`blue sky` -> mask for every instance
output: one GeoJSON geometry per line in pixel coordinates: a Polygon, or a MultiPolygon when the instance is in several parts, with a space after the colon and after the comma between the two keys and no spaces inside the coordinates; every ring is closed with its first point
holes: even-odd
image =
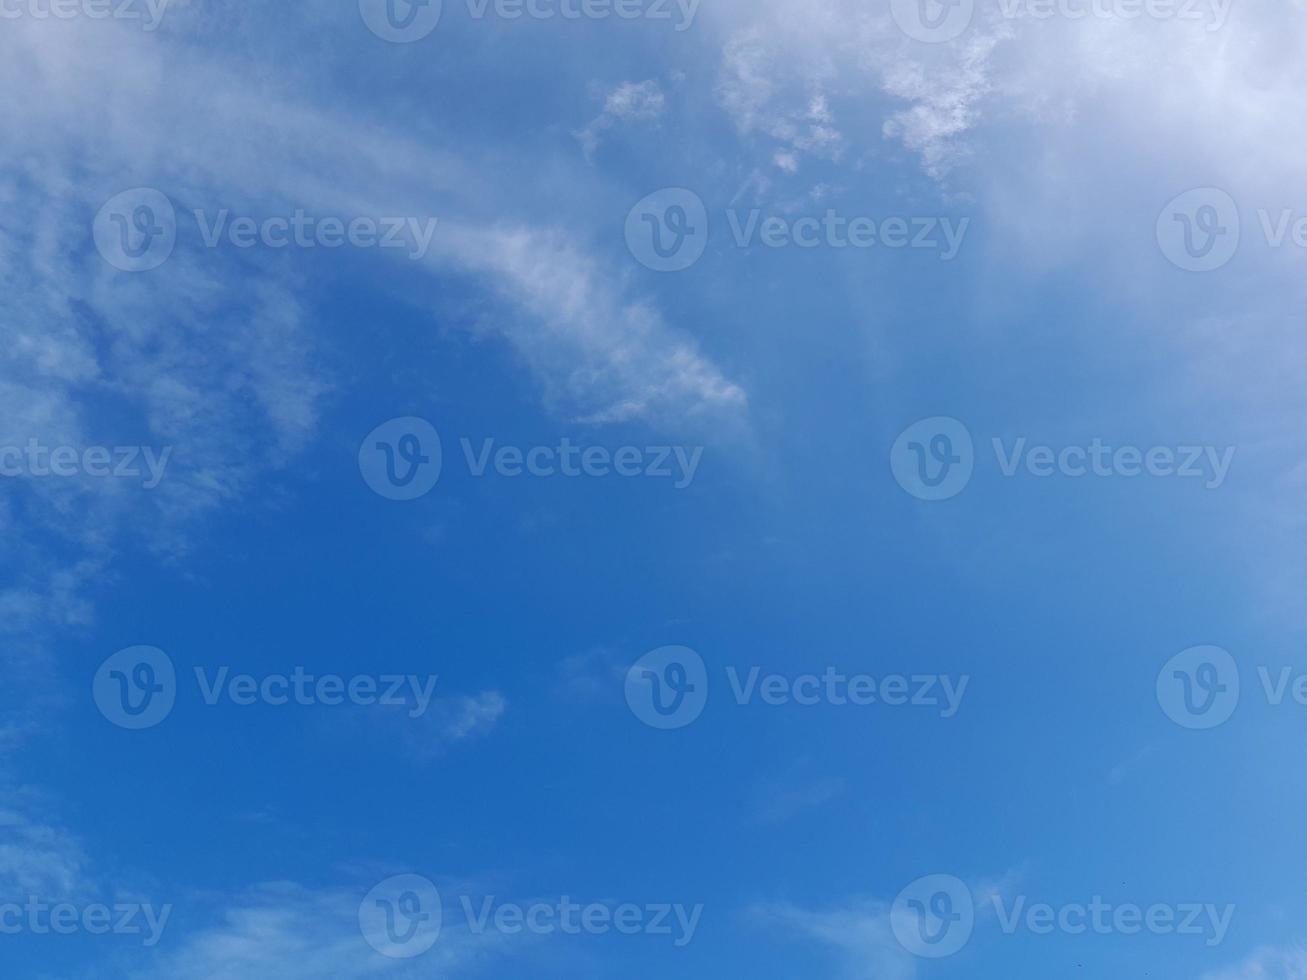
{"type": "Polygon", "coordinates": [[[629,4],[631,16],[541,0],[542,17],[457,2],[389,10],[429,32],[386,39],[384,2],[282,5],[184,0],[100,18],[96,2],[0,1],[0,523],[6,544],[0,581],[0,959],[4,976],[50,980],[752,976],[880,980],[1148,976],[1290,980],[1307,975],[1300,817],[1307,794],[1297,749],[1304,732],[1302,340],[1304,4],[1016,2],[629,4]],[[564,929],[569,903],[591,911],[588,925],[564,929]]]}

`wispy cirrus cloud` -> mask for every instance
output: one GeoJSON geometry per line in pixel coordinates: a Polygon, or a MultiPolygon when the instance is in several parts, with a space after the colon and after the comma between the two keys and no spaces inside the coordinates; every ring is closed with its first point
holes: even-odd
{"type": "Polygon", "coordinates": [[[5,788],[8,805],[0,811],[0,891],[8,895],[39,895],[48,900],[69,896],[83,887],[87,859],[80,842],[65,829],[36,815],[31,791],[9,786],[5,788]]]}
{"type": "Polygon", "coordinates": [[[368,887],[310,887],[294,882],[273,882],[255,886],[223,903],[213,924],[175,939],[153,965],[127,971],[130,980],[313,980],[324,977],[354,980],[377,977],[412,980],[434,976],[461,977],[481,972],[478,965],[489,952],[504,945],[504,937],[492,931],[477,935],[465,929],[445,928],[434,947],[413,959],[387,959],[369,946],[360,931],[358,909],[368,887]]]}
{"type": "MultiPolygon", "coordinates": [[[[440,215],[438,242],[423,266],[434,285],[453,277],[476,284],[499,303],[496,315],[468,327],[497,332],[523,357],[555,411],[597,424],[618,421],[732,431],[747,414],[747,398],[686,332],[667,323],[654,304],[631,290],[625,270],[591,252],[585,239],[557,225],[525,222],[514,213],[497,213],[478,166],[417,138],[286,96],[276,85],[248,75],[238,53],[202,53],[179,34],[146,34],[85,19],[56,24],[30,19],[8,22],[0,46],[0,85],[26,95],[0,104],[0,126],[26,137],[0,149],[0,197],[7,217],[0,232],[0,279],[14,312],[0,327],[0,442],[119,443],[133,430],[137,441],[174,447],[167,479],[147,494],[110,480],[8,481],[19,497],[0,512],[0,525],[14,530],[8,554],[28,556],[0,592],[21,629],[87,623],[92,615],[85,588],[110,565],[128,526],[149,523],[148,547],[164,555],[184,554],[198,520],[243,495],[254,478],[284,466],[310,445],[336,381],[321,367],[331,342],[312,321],[315,289],[285,255],[260,254],[258,261],[184,237],[164,267],[136,277],[109,267],[90,247],[90,221],[105,199],[132,186],[153,186],[172,197],[184,225],[190,208],[229,208],[239,214],[289,214],[299,207],[323,215],[440,215]]],[[[605,118],[636,118],[661,111],[661,93],[639,86],[610,97],[605,118]]]]}
{"type": "Polygon", "coordinates": [[[890,907],[882,902],[869,900],[821,910],[810,910],[786,903],[763,904],[750,909],[750,917],[758,924],[784,932],[827,949],[841,976],[854,980],[910,980],[917,975],[915,958],[896,941],[890,922],[890,907]]]}

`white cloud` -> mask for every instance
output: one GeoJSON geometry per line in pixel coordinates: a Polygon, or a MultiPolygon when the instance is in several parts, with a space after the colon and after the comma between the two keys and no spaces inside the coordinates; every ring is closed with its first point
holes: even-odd
{"type": "Polygon", "coordinates": [[[624,679],[630,665],[629,655],[613,648],[599,647],[566,657],[555,666],[556,690],[560,696],[574,703],[617,705],[622,702],[624,679]]]}
{"type": "MultiPolygon", "coordinates": [[[[685,334],[663,324],[647,304],[627,296],[620,271],[588,252],[585,244],[556,223],[532,224],[496,206],[503,194],[476,163],[353,118],[278,98],[242,77],[240,64],[207,63],[192,50],[170,48],[128,34],[110,56],[98,34],[60,31],[55,44],[28,28],[11,36],[6,85],[32,93],[30,99],[6,102],[6,130],[33,132],[35,145],[23,146],[28,158],[44,149],[55,158],[85,142],[96,142],[96,158],[85,162],[106,176],[86,183],[106,194],[133,177],[190,189],[185,205],[228,206],[241,213],[285,214],[298,205],[319,213],[354,215],[436,215],[442,220],[435,240],[444,261],[428,265],[437,275],[472,271],[546,321],[546,329],[501,327],[539,370],[551,372],[545,383],[590,401],[589,414],[606,415],[606,400],[654,406],[650,384],[689,414],[721,407],[734,416],[744,407],[743,394],[692,348],[685,334]],[[131,106],[134,125],[119,127],[101,106],[131,106]],[[690,377],[676,394],[670,370],[685,370],[690,377]],[[550,342],[560,346],[558,359],[538,356],[550,342]],[[629,363],[631,356],[649,357],[650,380],[644,378],[645,363],[629,363]],[[52,105],[36,114],[29,105],[44,100],[52,105]],[[585,361],[580,370],[566,370],[578,354],[585,361]],[[600,392],[585,391],[590,377],[600,392]]],[[[622,87],[609,96],[605,112],[614,118],[643,119],[662,111],[661,95],[652,81],[622,87]]],[[[106,269],[99,298],[154,294],[162,277],[132,283],[106,269]]],[[[205,278],[205,268],[188,269],[182,283],[173,259],[162,271],[177,290],[223,288],[227,277],[205,278]]],[[[75,203],[70,193],[60,210],[82,237],[93,198],[75,203]]],[[[305,414],[295,408],[281,417],[289,423],[305,414]]],[[[42,279],[42,288],[57,298],[60,292],[42,279]]]]}
{"type": "Polygon", "coordinates": [[[1204,974],[1202,980],[1307,980],[1307,948],[1296,947],[1285,949],[1265,949],[1255,952],[1239,965],[1204,974]]]}
{"type": "Polygon", "coordinates": [[[542,381],[552,403],[586,422],[597,423],[643,420],[674,427],[691,426],[721,432],[740,425],[747,410],[747,394],[701,354],[693,338],[669,327],[651,303],[627,297],[609,267],[579,247],[560,231],[509,225],[486,229],[450,223],[434,249],[438,261],[456,263],[484,277],[486,283],[526,314],[500,326],[542,381]]]}
{"type": "Polygon", "coordinates": [[[839,160],[844,150],[845,138],[834,124],[834,116],[823,88],[822,72],[814,70],[802,72],[801,81],[791,84],[781,67],[786,61],[782,43],[777,44],[757,27],[736,31],[725,43],[716,91],[717,100],[732,118],[740,135],[745,138],[758,137],[771,142],[770,154],[773,165],[786,174],[797,174],[803,155],[831,161],[839,160]]]}
{"type": "Polygon", "coordinates": [[[435,946],[421,956],[408,960],[387,959],[372,949],[361,934],[358,923],[358,907],[368,889],[325,888],[313,889],[294,883],[268,883],[254,888],[225,907],[217,924],[178,939],[176,920],[165,952],[161,952],[154,965],[129,974],[133,980],[319,980],[324,977],[343,980],[383,977],[399,980],[465,976],[485,953],[504,943],[493,931],[479,937],[464,929],[444,928],[435,946]]]}
{"type": "Polygon", "coordinates": [[[440,755],[458,743],[486,737],[496,728],[507,709],[507,700],[498,691],[485,691],[474,695],[457,695],[433,700],[424,714],[417,718],[410,717],[408,708],[395,710],[390,716],[391,726],[402,734],[410,750],[420,759],[430,759],[440,755]]]}
{"type": "Polygon", "coordinates": [[[847,789],[847,781],[842,777],[809,777],[795,771],[784,778],[768,780],[759,787],[754,808],[755,818],[761,823],[770,825],[785,823],[808,811],[820,808],[842,797],[847,789]]]}
{"type": "MultiPolygon", "coordinates": [[[[917,958],[897,941],[891,923],[891,903],[880,899],[858,898],[820,909],[808,909],[786,902],[759,904],[750,909],[750,918],[763,925],[788,931],[796,937],[825,947],[839,967],[841,976],[854,980],[910,980],[917,975],[917,958]]],[[[994,896],[1010,893],[1019,876],[1016,871],[1008,871],[1002,877],[966,882],[974,901],[977,920],[992,915],[995,909],[994,896]]]]}
{"type": "Polygon", "coordinates": [[[6,786],[7,807],[0,810],[0,893],[10,895],[35,895],[51,901],[72,895],[85,886],[84,871],[86,859],[78,840],[60,827],[35,818],[27,807],[24,811],[15,808],[31,794],[6,786]]]}
{"type": "Polygon", "coordinates": [[[442,733],[445,738],[452,740],[460,740],[482,734],[492,729],[502,716],[506,707],[505,699],[497,692],[484,692],[474,697],[463,696],[445,705],[442,733]]]}
{"type": "Polygon", "coordinates": [[[605,133],[614,127],[623,124],[655,121],[664,114],[666,107],[665,97],[655,79],[639,82],[623,82],[606,95],[602,111],[581,130],[575,134],[587,158],[591,157],[598,148],[605,133]]]}
{"type": "MultiPolygon", "coordinates": [[[[629,294],[622,267],[597,259],[576,234],[500,214],[491,180],[447,151],[333,110],[287,99],[235,60],[216,60],[180,40],[83,19],[55,25],[30,19],[7,22],[0,44],[0,86],[16,96],[0,102],[0,129],[23,136],[1,146],[0,284],[12,312],[0,326],[0,440],[23,445],[32,436],[76,446],[132,440],[176,447],[164,483],[147,494],[112,480],[22,480],[20,503],[0,512],[10,556],[23,561],[0,597],[20,630],[85,623],[91,615],[81,585],[112,562],[130,528],[149,528],[140,544],[169,556],[185,552],[197,519],[245,493],[253,481],[290,462],[315,436],[322,403],[334,385],[320,367],[324,339],[307,317],[313,300],[289,256],[261,251],[256,263],[230,249],[202,249],[193,233],[158,271],[133,277],[110,268],[88,247],[90,219],[107,198],[134,185],[165,188],[186,224],[190,207],[230,208],[234,214],[288,215],[298,206],[317,214],[440,216],[431,286],[451,276],[469,276],[499,298],[503,311],[474,325],[501,333],[535,371],[554,408],[575,418],[731,429],[747,411],[744,392],[703,355],[690,335],[665,323],[653,305],[629,294]],[[48,545],[50,534],[65,544],[64,554],[48,545]]],[[[611,120],[650,118],[662,110],[661,93],[644,83],[612,93],[604,110],[611,120]]]]}
{"type": "Polygon", "coordinates": [[[883,126],[883,132],[888,137],[900,140],[907,148],[919,154],[924,170],[933,177],[942,180],[967,154],[966,136],[980,119],[982,102],[990,88],[991,60],[995,48],[1008,34],[1001,27],[993,32],[983,31],[948,49],[949,57],[928,60],[909,57],[895,57],[887,59],[880,73],[880,85],[887,94],[910,103],[907,108],[891,111],[883,126]]]}
{"type": "Polygon", "coordinates": [[[897,942],[891,927],[889,905],[874,901],[864,901],[818,911],[806,910],[787,903],[761,905],[752,909],[752,917],[762,925],[786,931],[828,949],[839,967],[841,976],[854,980],[910,980],[917,975],[915,958],[897,942]]]}
{"type": "MultiPolygon", "coordinates": [[[[727,2],[707,12],[722,49],[718,99],[737,124],[752,173],[740,193],[770,194],[776,207],[798,192],[775,184],[803,179],[804,155],[789,144],[750,145],[819,90],[839,119],[845,176],[822,171],[822,179],[858,190],[872,170],[901,207],[929,215],[945,204],[970,216],[975,245],[955,280],[964,304],[987,329],[1026,330],[1024,314],[1005,327],[985,321],[1002,282],[1067,283],[1115,312],[1083,341],[1097,351],[1117,348],[1121,365],[1156,356],[1154,380],[1132,392],[1128,412],[1185,438],[1238,446],[1237,475],[1206,517],[1230,562],[1251,568],[1268,615],[1300,622],[1307,512],[1301,506],[1307,441],[1299,422],[1307,408],[1301,377],[1307,349],[1300,323],[1302,248],[1268,248],[1258,223],[1257,210],[1307,212],[1299,181],[1307,140],[1286,121],[1298,117],[1307,80],[1307,5],[1247,0],[1198,22],[1133,18],[1002,18],[995,3],[979,3],[972,28],[953,43],[925,44],[909,39],[894,25],[887,4],[836,3],[816,12],[777,0],[727,2]],[[1187,275],[1164,260],[1153,227],[1168,199],[1202,185],[1227,189],[1242,208],[1244,239],[1235,260],[1215,274],[1187,275]],[[930,183],[885,161],[906,150],[930,183]]],[[[917,341],[888,335],[876,339],[894,364],[894,345],[917,341]]]]}

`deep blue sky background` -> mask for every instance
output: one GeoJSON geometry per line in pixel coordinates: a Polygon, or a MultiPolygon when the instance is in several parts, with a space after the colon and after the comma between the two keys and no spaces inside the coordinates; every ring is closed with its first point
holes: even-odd
{"type": "Polygon", "coordinates": [[[432,37],[408,46],[371,37],[353,7],[193,3],[172,6],[156,35],[116,22],[0,21],[2,155],[0,442],[174,445],[168,477],[156,492],[94,480],[0,480],[7,677],[0,700],[0,898],[173,903],[172,921],[155,950],[130,937],[0,935],[4,976],[41,978],[582,977],[1113,977],[1294,978],[1303,975],[1301,705],[1267,706],[1254,671],[1302,663],[1299,255],[1258,242],[1255,209],[1297,207],[1302,12],[1249,1],[1219,31],[1146,21],[1002,23],[982,4],[971,32],[951,44],[921,45],[898,32],[886,6],[704,3],[690,31],[649,24],[473,21],[452,2],[432,37]],[[391,961],[370,952],[353,920],[358,901],[383,877],[413,871],[455,896],[705,905],[701,927],[684,950],[659,937],[544,937],[472,943],[448,909],[438,959],[391,961]],[[887,910],[904,885],[935,872],[1026,902],[1233,903],[1227,938],[1002,934],[986,901],[968,947],[944,961],[917,960],[894,943],[887,910]],[[439,216],[434,252],[422,261],[356,250],[204,249],[186,211],[439,216]],[[438,673],[438,709],[421,723],[365,707],[203,706],[192,668],[238,672],[438,673]],[[722,214],[730,206],[770,213],[970,217],[963,252],[735,248],[722,214]],[[957,717],[912,708],[734,705],[723,670],[969,674],[957,717]],[[461,459],[461,437],[508,444],[703,445],[695,481],[470,477],[461,459]],[[990,439],[1036,443],[1237,447],[1228,482],[1002,476],[990,439]],[[1153,225],[1167,201],[1193,186],[1223,186],[1240,202],[1245,242],[1228,267],[1183,274],[1158,249],[1153,225]],[[134,186],[158,187],[183,211],[176,253],[151,273],[120,273],[95,253],[90,224],[107,198],[134,186]],[[162,647],[176,662],[183,689],[171,718],[144,733],[116,729],[95,709],[90,682],[108,655],[137,643],[162,647]],[[1208,733],[1179,728],[1159,709],[1153,685],[1168,658],[1199,643],[1226,647],[1240,664],[1245,696],[1232,721],[1208,733]],[[940,414],[963,420],[977,443],[976,474],[958,498],[933,504],[907,495],[890,474],[889,447],[909,423],[940,414]],[[660,276],[636,263],[622,238],[628,208],[666,185],[695,189],[713,222],[705,256],[688,271],[660,276]],[[693,647],[709,665],[709,705],[688,729],[663,733],[641,725],[622,699],[625,667],[667,643],[693,647]],[[359,477],[358,444],[384,420],[425,417],[441,432],[446,467],[434,491],[413,503],[382,499],[359,477]],[[463,699],[495,696],[504,709],[463,734],[443,724],[463,699]],[[613,97],[640,85],[642,109],[613,97]],[[576,135],[599,119],[590,154],[576,135]]]}

